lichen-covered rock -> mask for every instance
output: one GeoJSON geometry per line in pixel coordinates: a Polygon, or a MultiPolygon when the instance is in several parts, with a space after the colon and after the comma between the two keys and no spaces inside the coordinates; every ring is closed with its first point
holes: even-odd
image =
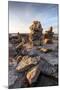
{"type": "Polygon", "coordinates": [[[39,63],[40,59],[40,56],[31,57],[27,56],[24,56],[16,68],[16,71],[21,72],[29,69],[33,66],[39,63]]]}

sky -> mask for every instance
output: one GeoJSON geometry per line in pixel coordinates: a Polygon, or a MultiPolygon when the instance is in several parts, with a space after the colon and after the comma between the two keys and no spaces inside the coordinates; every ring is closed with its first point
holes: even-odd
{"type": "Polygon", "coordinates": [[[53,31],[56,33],[58,33],[58,5],[56,4],[49,4],[35,3],[21,2],[9,1],[8,4],[8,11],[9,25],[9,33],[18,33],[16,32],[25,33],[29,33],[30,31],[30,29],[29,28],[33,21],[36,20],[40,21],[42,25],[43,31],[44,32],[49,29],[50,26],[53,26],[53,31]]]}

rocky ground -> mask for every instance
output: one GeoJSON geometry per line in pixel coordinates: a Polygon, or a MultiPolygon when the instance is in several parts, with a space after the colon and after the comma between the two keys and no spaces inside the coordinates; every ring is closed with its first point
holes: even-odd
{"type": "Polygon", "coordinates": [[[9,60],[8,64],[9,64],[8,80],[9,88],[18,88],[33,87],[48,86],[53,86],[58,85],[58,40],[56,39],[54,39],[52,44],[48,44],[46,45],[44,44],[40,46],[37,46],[31,47],[29,43],[25,43],[17,42],[19,41],[15,38],[11,39],[9,39],[9,60]],[[15,43],[16,40],[16,45],[15,43]]]}

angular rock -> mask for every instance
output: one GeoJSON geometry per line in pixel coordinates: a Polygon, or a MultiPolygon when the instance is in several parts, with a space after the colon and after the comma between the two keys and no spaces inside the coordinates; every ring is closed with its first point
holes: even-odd
{"type": "Polygon", "coordinates": [[[46,48],[42,48],[39,50],[45,53],[50,52],[53,50],[46,48]]]}
{"type": "Polygon", "coordinates": [[[14,67],[17,66],[17,63],[15,59],[10,57],[9,58],[9,67],[12,66],[14,67]]]}
{"type": "Polygon", "coordinates": [[[16,60],[15,60],[12,58],[10,58],[9,61],[9,65],[8,78],[8,84],[9,88],[16,88],[25,87],[27,85],[26,80],[25,73],[17,73],[16,70],[17,63],[16,60]],[[25,83],[26,83],[26,84],[25,85],[25,83]]]}
{"type": "Polygon", "coordinates": [[[44,44],[52,44],[52,40],[50,39],[44,39],[44,44]]]}
{"type": "Polygon", "coordinates": [[[17,76],[16,71],[15,73],[15,69],[17,65],[17,64],[16,60],[12,58],[9,58],[9,66],[8,70],[9,68],[8,75],[8,86],[9,86],[13,85],[18,77],[17,76]]]}
{"type": "Polygon", "coordinates": [[[17,76],[13,67],[12,66],[12,70],[10,67],[8,74],[8,86],[10,87],[12,84],[13,86],[18,77],[17,76]]]}
{"type": "Polygon", "coordinates": [[[18,63],[21,61],[22,57],[23,56],[18,56],[16,60],[17,60],[17,64],[18,63]]]}
{"type": "Polygon", "coordinates": [[[21,72],[29,69],[33,66],[39,63],[40,59],[40,56],[33,57],[25,56],[24,56],[16,68],[16,71],[21,72]]]}
{"type": "Polygon", "coordinates": [[[46,59],[42,58],[41,59],[39,63],[40,68],[41,72],[47,75],[53,76],[53,77],[57,78],[58,77],[56,73],[59,73],[57,72],[56,72],[56,68],[45,60],[46,59]]]}
{"type": "Polygon", "coordinates": [[[31,56],[38,56],[39,55],[39,51],[36,50],[36,48],[32,48],[32,49],[28,51],[28,55],[31,56]]]}
{"type": "Polygon", "coordinates": [[[54,33],[52,32],[53,28],[52,25],[49,30],[45,32],[44,37],[44,44],[49,44],[53,43],[53,35],[54,33]]]}
{"type": "Polygon", "coordinates": [[[17,55],[16,49],[10,42],[9,44],[9,57],[13,57],[17,55]]]}
{"type": "Polygon", "coordinates": [[[16,80],[13,85],[12,85],[8,88],[12,89],[10,88],[14,88],[17,89],[15,88],[27,87],[28,86],[28,82],[25,76],[25,73],[17,73],[18,78],[16,80]]]}
{"type": "Polygon", "coordinates": [[[16,50],[21,49],[23,47],[23,43],[22,42],[20,43],[16,46],[16,50]]]}
{"type": "Polygon", "coordinates": [[[29,70],[26,75],[27,78],[30,85],[33,83],[35,83],[40,73],[40,69],[39,64],[35,66],[30,69],[29,70]]]}

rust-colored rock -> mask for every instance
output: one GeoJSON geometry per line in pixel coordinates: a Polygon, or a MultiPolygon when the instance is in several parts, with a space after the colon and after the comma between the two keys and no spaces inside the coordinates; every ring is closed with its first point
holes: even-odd
{"type": "Polygon", "coordinates": [[[45,32],[44,37],[44,42],[45,44],[49,44],[53,43],[53,34],[54,34],[52,30],[53,30],[53,29],[52,25],[49,30],[45,32]]]}

